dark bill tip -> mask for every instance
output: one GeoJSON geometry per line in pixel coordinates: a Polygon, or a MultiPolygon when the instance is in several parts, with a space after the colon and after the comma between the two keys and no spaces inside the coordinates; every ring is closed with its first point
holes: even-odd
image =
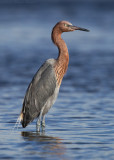
{"type": "Polygon", "coordinates": [[[75,26],[72,26],[72,29],[77,30],[79,30],[89,32],[90,30],[83,28],[75,26]]]}
{"type": "Polygon", "coordinates": [[[79,26],[78,30],[89,32],[90,30],[84,28],[80,28],[79,26]]]}

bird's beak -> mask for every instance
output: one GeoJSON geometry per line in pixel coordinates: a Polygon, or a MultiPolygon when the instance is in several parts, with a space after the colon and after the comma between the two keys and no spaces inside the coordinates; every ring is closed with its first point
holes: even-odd
{"type": "Polygon", "coordinates": [[[72,29],[75,30],[79,30],[89,32],[89,30],[87,29],[75,26],[71,26],[72,29]]]}

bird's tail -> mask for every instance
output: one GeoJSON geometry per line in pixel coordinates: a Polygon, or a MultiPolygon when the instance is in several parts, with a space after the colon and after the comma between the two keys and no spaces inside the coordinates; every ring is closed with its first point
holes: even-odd
{"type": "Polygon", "coordinates": [[[15,124],[11,130],[13,133],[14,129],[18,129],[18,128],[20,124],[21,123],[24,129],[31,121],[32,123],[33,119],[33,117],[32,119],[28,112],[27,111],[24,115],[23,111],[22,110],[18,118],[17,119],[16,123],[15,124]]]}
{"type": "Polygon", "coordinates": [[[17,120],[12,130],[16,129],[15,128],[19,129],[18,128],[21,122],[23,128],[24,128],[36,118],[40,115],[39,114],[35,113],[32,115],[30,115],[28,110],[27,109],[25,113],[24,110],[22,110],[18,118],[17,119],[17,120]]]}
{"type": "Polygon", "coordinates": [[[33,121],[34,118],[31,116],[28,110],[26,110],[26,112],[21,111],[20,117],[20,121],[22,125],[23,128],[25,128],[29,123],[33,121]]]}

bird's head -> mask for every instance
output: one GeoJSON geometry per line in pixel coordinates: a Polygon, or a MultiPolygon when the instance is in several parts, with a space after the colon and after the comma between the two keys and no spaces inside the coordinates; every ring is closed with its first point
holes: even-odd
{"type": "Polygon", "coordinates": [[[68,32],[76,30],[79,30],[89,32],[89,30],[87,29],[75,26],[73,26],[70,22],[66,21],[61,21],[57,23],[55,27],[59,27],[57,28],[62,32],[68,32]]]}

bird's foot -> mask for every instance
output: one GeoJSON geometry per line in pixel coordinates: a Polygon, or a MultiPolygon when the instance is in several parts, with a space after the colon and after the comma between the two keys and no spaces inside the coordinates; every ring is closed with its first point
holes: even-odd
{"type": "Polygon", "coordinates": [[[41,123],[42,127],[42,131],[45,131],[45,121],[42,121],[42,125],[41,123]]]}
{"type": "Polygon", "coordinates": [[[36,125],[36,131],[39,132],[40,132],[40,125],[36,125]]]}
{"type": "Polygon", "coordinates": [[[39,132],[40,132],[40,125],[36,125],[36,131],[39,132]]]}
{"type": "Polygon", "coordinates": [[[42,121],[42,127],[45,127],[45,123],[46,122],[42,121]]]}
{"type": "Polygon", "coordinates": [[[37,132],[40,132],[40,125],[42,128],[41,127],[42,131],[45,131],[45,116],[43,116],[42,122],[41,119],[42,114],[40,114],[40,116],[38,120],[37,119],[36,128],[37,132]]]}

